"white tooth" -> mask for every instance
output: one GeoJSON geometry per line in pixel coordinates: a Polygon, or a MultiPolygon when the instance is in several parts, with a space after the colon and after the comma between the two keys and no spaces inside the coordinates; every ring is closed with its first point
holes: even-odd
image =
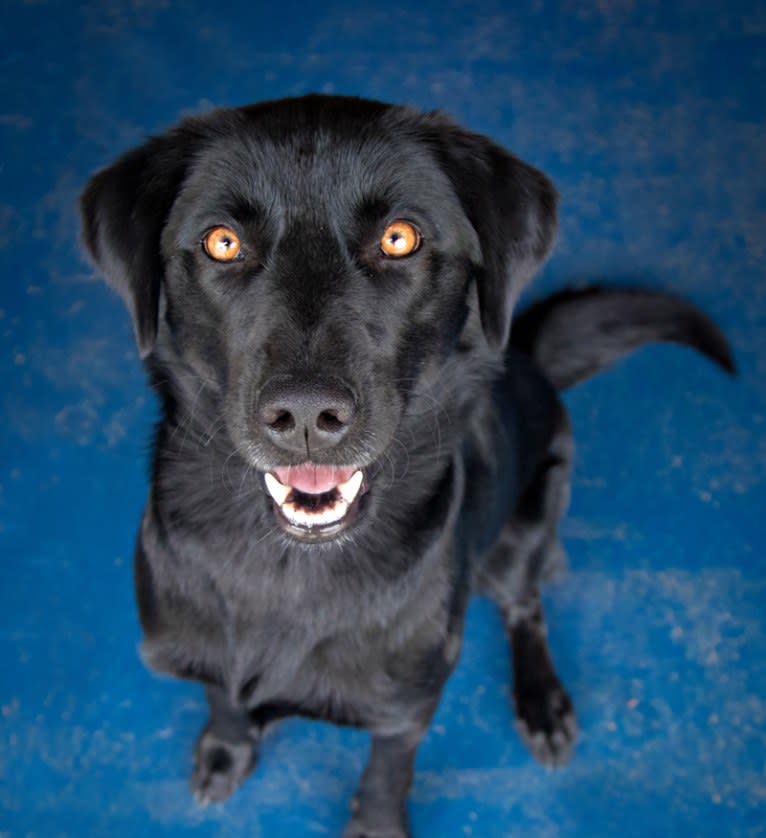
{"type": "Polygon", "coordinates": [[[321,510],[312,512],[301,508],[292,503],[286,503],[281,506],[281,510],[291,523],[299,526],[310,527],[335,523],[343,518],[346,514],[348,510],[348,505],[342,500],[338,500],[331,506],[321,510]]]}
{"type": "Polygon", "coordinates": [[[325,523],[332,523],[341,520],[348,513],[348,504],[342,500],[338,500],[331,508],[327,509],[324,513],[325,523]]]}
{"type": "Polygon", "coordinates": [[[338,485],[337,489],[344,500],[349,504],[353,502],[360,490],[363,478],[363,472],[360,470],[355,472],[349,480],[344,483],[338,485]]]}
{"type": "Polygon", "coordinates": [[[267,489],[272,497],[278,505],[282,506],[291,492],[292,491],[290,487],[283,484],[275,477],[270,473],[265,473],[265,481],[267,489]]]}

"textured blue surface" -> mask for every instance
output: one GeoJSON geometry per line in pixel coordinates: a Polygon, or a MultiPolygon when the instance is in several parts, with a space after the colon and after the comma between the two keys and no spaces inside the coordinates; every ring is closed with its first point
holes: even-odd
{"type": "Polygon", "coordinates": [[[653,347],[567,396],[579,445],[572,508],[563,528],[572,571],[545,594],[555,659],[578,709],[582,734],[573,763],[552,773],[534,764],[514,734],[508,703],[509,669],[501,625],[486,602],[472,606],[464,655],[421,751],[410,807],[417,837],[766,835],[766,139],[766,5],[762,2],[661,1],[482,3],[424,0],[413,7],[336,3],[70,2],[4,2],[0,9],[0,406],[0,836],[266,836],[338,835],[366,753],[366,735],[309,722],[288,721],[268,739],[259,772],[229,803],[197,809],[186,787],[191,744],[205,717],[201,693],[194,686],[156,679],[138,661],[130,562],[134,531],[146,488],[146,441],[156,405],[146,390],[123,307],[80,260],[75,197],[90,171],[187,112],[313,90],[352,93],[446,109],[465,124],[493,136],[551,174],[562,191],[562,229],[556,252],[528,298],[577,279],[625,279],[682,293],[716,317],[731,338],[742,373],[732,382],[687,350],[653,347]]]}

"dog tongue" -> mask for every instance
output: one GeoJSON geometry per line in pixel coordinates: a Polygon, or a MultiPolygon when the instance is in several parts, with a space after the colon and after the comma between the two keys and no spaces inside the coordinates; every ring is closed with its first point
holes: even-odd
{"type": "Polygon", "coordinates": [[[351,468],[343,468],[332,466],[324,466],[312,464],[306,464],[298,466],[294,466],[276,469],[274,473],[282,484],[286,485],[306,494],[320,494],[330,491],[340,484],[344,483],[352,477],[357,469],[351,468]]]}

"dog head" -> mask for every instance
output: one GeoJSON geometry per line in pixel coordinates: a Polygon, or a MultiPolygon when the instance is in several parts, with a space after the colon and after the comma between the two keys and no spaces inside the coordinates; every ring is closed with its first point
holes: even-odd
{"type": "Polygon", "coordinates": [[[109,283],[121,294],[131,312],[140,354],[175,384],[174,404],[191,406],[193,394],[184,390],[189,376],[216,406],[238,456],[261,473],[282,528],[303,541],[332,538],[352,523],[377,468],[416,411],[414,406],[441,388],[443,398],[466,402],[454,368],[472,353],[498,359],[508,339],[514,301],[548,254],[556,229],[556,191],[545,176],[484,137],[463,130],[444,116],[358,99],[310,96],[214,113],[187,121],[126,155],[91,179],[81,199],[85,246],[109,283]]]}

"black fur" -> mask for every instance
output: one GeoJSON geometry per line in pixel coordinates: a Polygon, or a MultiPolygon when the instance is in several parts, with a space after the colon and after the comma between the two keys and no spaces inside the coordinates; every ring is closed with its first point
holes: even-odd
{"type": "Polygon", "coordinates": [[[713,323],[687,302],[672,295],[640,289],[609,288],[595,286],[575,290],[568,289],[548,297],[525,311],[514,322],[513,345],[533,358],[537,367],[560,392],[604,370],[629,351],[651,341],[673,342],[693,347],[731,374],[735,373],[735,366],[725,337],[713,323]]]}
{"type": "Polygon", "coordinates": [[[633,299],[612,291],[556,299],[524,316],[508,345],[514,303],[551,248],[556,228],[556,193],[548,178],[485,138],[465,131],[441,115],[356,99],[313,96],[212,113],[189,121],[124,156],[92,179],[81,198],[85,241],[93,258],[130,308],[140,350],[162,404],[150,491],[136,550],[136,586],[149,666],[206,684],[211,716],[196,745],[192,788],[202,803],[226,798],[253,768],[264,726],[293,713],[366,727],[373,742],[345,838],[406,836],[406,800],[417,747],[459,654],[466,601],[473,590],[488,592],[503,610],[513,651],[514,695],[520,732],[538,760],[557,765],[568,759],[576,731],[572,706],[552,667],[538,595],[540,583],[559,567],[558,521],[567,504],[572,445],[566,413],[556,394],[647,340],[672,339],[695,346],[729,368],[728,349],[713,325],[689,306],[653,294],[635,324],[633,299]],[[321,537],[286,529],[264,487],[264,474],[308,460],[320,466],[351,466],[364,472],[363,494],[346,521],[321,537]],[[406,219],[421,229],[423,246],[405,259],[387,259],[377,242],[393,219],[406,219]],[[332,434],[307,432],[286,444],[278,404],[288,397],[299,411],[321,409],[332,434]],[[224,264],[210,260],[200,242],[218,224],[235,230],[242,242],[241,258],[224,264]]]}

